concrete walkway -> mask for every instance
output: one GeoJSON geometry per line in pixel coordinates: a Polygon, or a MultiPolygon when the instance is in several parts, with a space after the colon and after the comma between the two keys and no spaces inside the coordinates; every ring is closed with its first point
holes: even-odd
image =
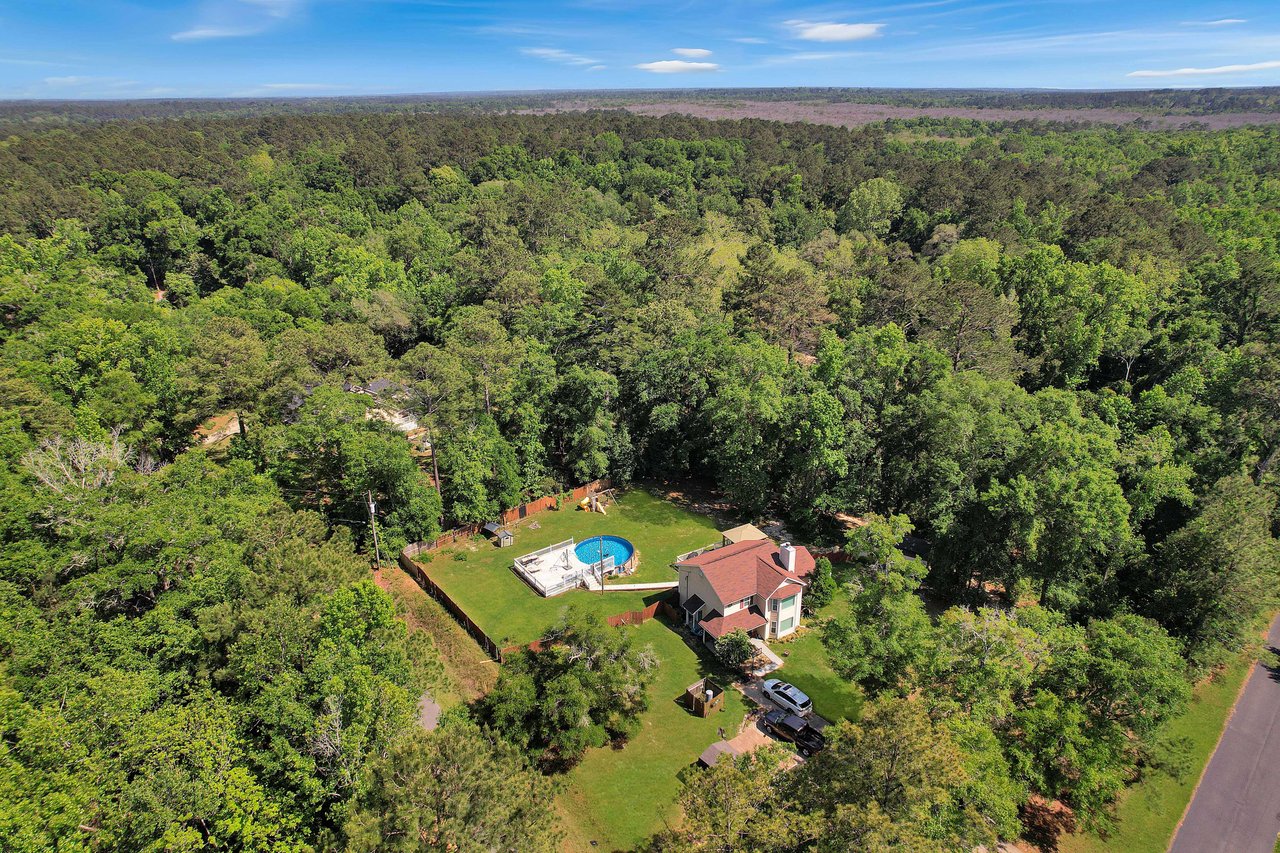
{"type": "Polygon", "coordinates": [[[784,662],[778,655],[771,650],[765,642],[754,637],[749,641],[763,660],[762,665],[752,670],[752,675],[759,678],[769,674],[782,667],[784,662]]]}
{"type": "Polygon", "coordinates": [[[678,581],[669,581],[649,583],[624,583],[616,584],[610,583],[605,585],[605,591],[631,591],[664,590],[676,588],[678,585],[678,581]]]}
{"type": "MultiPolygon", "coordinates": [[[[1257,662],[1232,711],[1223,734],[1203,774],[1188,809],[1169,849],[1174,853],[1271,853],[1280,830],[1280,672],[1264,661],[1257,662]]],[[[1265,654],[1280,648],[1280,616],[1269,627],[1265,654]]]]}

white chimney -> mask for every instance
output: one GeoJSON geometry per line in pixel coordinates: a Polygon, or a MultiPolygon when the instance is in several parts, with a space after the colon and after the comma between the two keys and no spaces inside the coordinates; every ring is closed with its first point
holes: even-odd
{"type": "Polygon", "coordinates": [[[796,567],[796,550],[790,542],[785,542],[780,545],[779,549],[780,559],[785,570],[789,573],[795,573],[796,567]]]}

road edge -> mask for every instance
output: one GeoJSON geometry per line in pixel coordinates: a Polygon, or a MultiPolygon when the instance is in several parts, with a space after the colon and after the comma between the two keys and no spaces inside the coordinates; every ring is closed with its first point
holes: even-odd
{"type": "MultiPolygon", "coordinates": [[[[1191,807],[1206,773],[1216,754],[1235,714],[1241,697],[1251,681],[1255,668],[1263,656],[1259,653],[1250,664],[1248,673],[1242,682],[1232,703],[1231,709],[1225,718],[1213,748],[1205,762],[1179,819],[1165,846],[1165,853],[1169,853],[1191,807]]],[[[1260,632],[1264,645],[1273,627],[1280,618],[1280,612],[1273,613],[1260,632]]]]}

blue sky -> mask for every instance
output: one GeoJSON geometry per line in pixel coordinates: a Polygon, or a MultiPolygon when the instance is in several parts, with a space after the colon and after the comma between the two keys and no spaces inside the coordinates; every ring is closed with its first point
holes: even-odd
{"type": "Polygon", "coordinates": [[[915,0],[905,3],[809,4],[744,0],[739,2],[584,0],[527,3],[486,0],[0,0],[0,98],[76,98],[341,95],[490,90],[821,85],[866,86],[1128,88],[1178,86],[1280,85],[1280,3],[1275,0],[1208,0],[915,0]]]}

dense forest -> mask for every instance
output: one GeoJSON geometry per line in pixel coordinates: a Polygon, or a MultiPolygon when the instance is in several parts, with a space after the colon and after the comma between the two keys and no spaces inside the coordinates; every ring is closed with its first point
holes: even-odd
{"type": "MultiPolygon", "coordinates": [[[[654,838],[655,849],[966,849],[1040,828],[1036,803],[1064,802],[1085,826],[1105,828],[1120,789],[1177,750],[1149,735],[1186,701],[1189,687],[1246,646],[1276,599],[1280,443],[1280,130],[1150,132],[924,120],[858,129],[601,113],[551,116],[356,112],[19,126],[0,146],[0,848],[11,850],[554,849],[547,750],[569,753],[628,730],[629,705],[594,708],[553,731],[527,732],[527,696],[552,677],[592,686],[558,653],[517,664],[488,704],[455,712],[430,736],[415,725],[415,697],[443,676],[429,638],[409,631],[369,576],[369,496],[388,550],[586,480],[692,482],[720,493],[745,517],[782,516],[796,535],[819,545],[845,542],[837,516],[868,519],[850,539],[852,615],[824,629],[837,669],[875,697],[858,726],[842,726],[829,750],[784,781],[729,765],[685,783],[687,824],[654,838]],[[429,431],[438,479],[390,424],[368,414],[378,405],[408,409],[429,431]],[[892,791],[869,784],[891,745],[928,744],[892,791]],[[192,432],[208,418],[231,410],[242,425],[225,454],[206,452],[192,432]],[[726,788],[771,821],[720,832],[726,788]],[[896,546],[909,531],[929,543],[928,565],[904,558],[896,546]],[[957,607],[933,622],[916,594],[921,588],[957,607]],[[387,389],[387,400],[348,392],[353,386],[387,389]]],[[[644,661],[596,626],[567,624],[562,634],[635,679],[644,661]]]]}

